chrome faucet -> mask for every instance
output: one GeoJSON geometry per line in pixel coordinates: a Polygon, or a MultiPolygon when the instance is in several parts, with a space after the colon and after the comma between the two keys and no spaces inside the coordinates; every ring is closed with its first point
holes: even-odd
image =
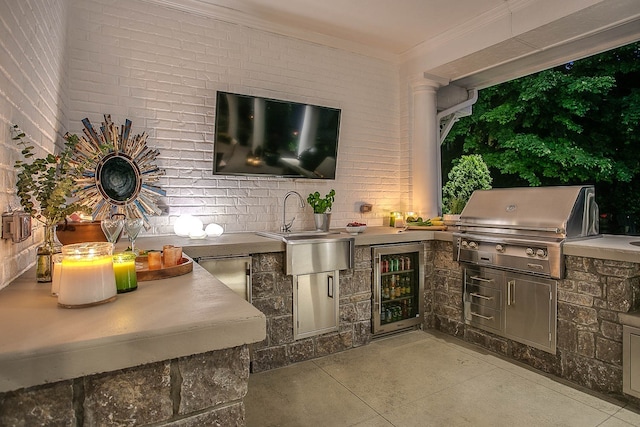
{"type": "Polygon", "coordinates": [[[290,232],[292,226],[295,219],[295,215],[289,223],[287,223],[286,218],[286,206],[287,198],[292,195],[296,195],[299,199],[300,203],[300,207],[303,208],[305,205],[304,199],[302,197],[298,192],[294,191],[290,191],[285,194],[283,205],[283,217],[281,229],[282,232],[290,232]]]}

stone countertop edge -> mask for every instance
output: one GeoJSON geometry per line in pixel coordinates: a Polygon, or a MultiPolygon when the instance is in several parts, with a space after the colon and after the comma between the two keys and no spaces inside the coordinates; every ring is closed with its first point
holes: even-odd
{"type": "MultiPolygon", "coordinates": [[[[193,272],[183,276],[148,282],[140,282],[138,290],[118,296],[117,301],[93,307],[80,309],[58,309],[56,299],[50,295],[50,284],[36,284],[34,268],[0,291],[0,320],[4,326],[0,331],[0,392],[114,370],[262,341],[266,335],[266,320],[264,314],[230,290],[195,262],[193,272]]],[[[185,253],[191,257],[225,257],[284,251],[286,245],[280,241],[245,232],[241,233],[227,233],[215,238],[191,239],[173,235],[142,237],[136,240],[138,249],[161,250],[163,245],[182,246],[185,253]]],[[[640,237],[603,235],[595,238],[567,242],[564,246],[564,254],[619,261],[640,262],[640,248],[630,244],[640,237]]],[[[368,228],[365,232],[354,236],[355,245],[378,245],[433,240],[452,241],[452,231],[406,230],[382,226],[368,228]]]]}
{"type": "Polygon", "coordinates": [[[266,337],[266,319],[264,314],[194,263],[193,273],[161,280],[139,282],[137,291],[117,295],[116,301],[87,308],[66,309],[57,307],[57,299],[50,294],[51,283],[36,283],[33,268],[0,291],[0,320],[4,326],[0,330],[0,392],[64,380],[243,345],[261,341],[266,337]]]}
{"type": "MultiPolygon", "coordinates": [[[[271,252],[283,252],[286,246],[284,242],[258,235],[253,232],[239,232],[237,233],[226,233],[218,237],[208,237],[204,239],[192,239],[171,235],[165,236],[143,237],[136,240],[136,246],[145,249],[162,249],[163,244],[171,244],[183,247],[184,252],[193,258],[200,257],[216,257],[237,256],[271,252]]],[[[563,248],[565,255],[580,256],[591,258],[619,261],[635,262],[640,263],[640,246],[635,246],[630,243],[640,241],[640,236],[600,235],[591,238],[570,240],[564,243],[563,248]]],[[[454,228],[445,231],[417,230],[399,231],[402,229],[385,226],[369,227],[364,232],[354,236],[355,245],[376,245],[435,240],[452,242],[454,228]]],[[[335,230],[344,232],[341,228],[335,230]]]]}

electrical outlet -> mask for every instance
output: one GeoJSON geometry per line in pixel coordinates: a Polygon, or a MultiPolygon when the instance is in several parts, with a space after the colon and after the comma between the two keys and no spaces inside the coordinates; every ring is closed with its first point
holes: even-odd
{"type": "Polygon", "coordinates": [[[31,234],[31,216],[25,212],[19,211],[15,211],[11,212],[6,212],[2,214],[2,239],[10,239],[15,243],[21,242],[27,239],[31,234]]]}
{"type": "Polygon", "coordinates": [[[364,203],[360,207],[360,212],[363,213],[368,213],[372,211],[372,206],[373,205],[364,203]]]}

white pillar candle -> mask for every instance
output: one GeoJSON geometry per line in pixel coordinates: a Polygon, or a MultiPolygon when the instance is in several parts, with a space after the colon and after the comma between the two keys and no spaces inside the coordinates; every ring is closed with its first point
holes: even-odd
{"type": "Polygon", "coordinates": [[[73,307],[91,305],[109,301],[114,298],[117,292],[113,264],[111,243],[83,243],[85,244],[68,245],[63,248],[63,256],[58,299],[59,305],[66,307],[73,307]]]}

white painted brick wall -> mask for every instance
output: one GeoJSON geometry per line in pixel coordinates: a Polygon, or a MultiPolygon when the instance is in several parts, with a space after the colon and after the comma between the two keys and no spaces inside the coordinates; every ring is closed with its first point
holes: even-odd
{"type": "MultiPolygon", "coordinates": [[[[97,125],[107,113],[118,123],[131,118],[134,133],[149,132],[149,145],[161,149],[158,165],[168,172],[161,183],[168,193],[162,202],[170,207],[170,216],[153,218],[150,233],[169,234],[179,213],[197,214],[205,223],[218,222],[228,231],[277,229],[282,218],[282,198],[287,191],[295,190],[305,196],[316,189],[324,194],[334,187],[338,195],[333,211],[333,226],[341,226],[352,220],[365,220],[372,225],[380,225],[390,210],[407,209],[409,201],[407,149],[405,131],[401,138],[401,103],[405,101],[397,64],[205,17],[198,16],[135,0],[0,0],[0,187],[0,210],[17,206],[13,165],[19,154],[9,136],[10,123],[18,123],[43,153],[53,151],[66,130],[81,133],[81,119],[87,117],[97,125]],[[211,175],[216,90],[225,90],[342,108],[342,116],[337,177],[334,181],[295,180],[278,178],[230,177],[211,175]],[[356,211],[361,202],[373,203],[375,211],[364,218],[356,211]]],[[[35,261],[35,248],[42,238],[42,227],[35,227],[34,237],[21,244],[0,241],[0,254],[6,261],[0,269],[0,287],[8,283],[35,261]]],[[[311,228],[313,221],[310,208],[300,209],[290,201],[289,216],[297,215],[296,228],[311,228]]]]}
{"type": "MultiPolygon", "coordinates": [[[[11,137],[10,130],[12,124],[18,124],[35,144],[39,156],[53,151],[56,143],[61,144],[67,122],[66,113],[68,108],[65,52],[68,0],[0,0],[0,212],[19,207],[15,186],[16,179],[13,164],[20,157],[20,153],[11,137]]],[[[35,262],[35,252],[37,244],[42,241],[43,234],[41,225],[34,221],[34,232],[29,240],[16,244],[8,240],[0,240],[0,288],[6,285],[35,262]]]]}
{"type": "MultiPolygon", "coordinates": [[[[370,225],[381,225],[390,210],[407,209],[409,196],[406,146],[399,137],[400,121],[399,71],[396,64],[175,10],[137,0],[73,0],[70,15],[69,38],[70,98],[68,114],[71,132],[82,132],[81,118],[87,117],[95,124],[100,124],[103,114],[111,114],[114,121],[121,124],[127,117],[133,121],[133,133],[148,131],[149,145],[161,149],[158,164],[167,171],[160,185],[168,192],[164,201],[170,208],[170,216],[154,218],[151,233],[169,233],[177,216],[184,213],[196,215],[206,223],[217,222],[228,231],[276,230],[281,220],[283,195],[291,189],[304,195],[316,190],[325,193],[334,187],[337,193],[332,222],[335,226],[344,226],[348,221],[365,219],[370,225]],[[216,89],[342,108],[337,178],[333,181],[292,180],[279,178],[229,177],[212,175],[213,139],[216,89]],[[363,219],[357,211],[360,202],[372,203],[375,211],[363,219]]],[[[310,207],[301,210],[289,200],[288,216],[297,215],[296,228],[309,228],[314,224],[310,207]]]]}

